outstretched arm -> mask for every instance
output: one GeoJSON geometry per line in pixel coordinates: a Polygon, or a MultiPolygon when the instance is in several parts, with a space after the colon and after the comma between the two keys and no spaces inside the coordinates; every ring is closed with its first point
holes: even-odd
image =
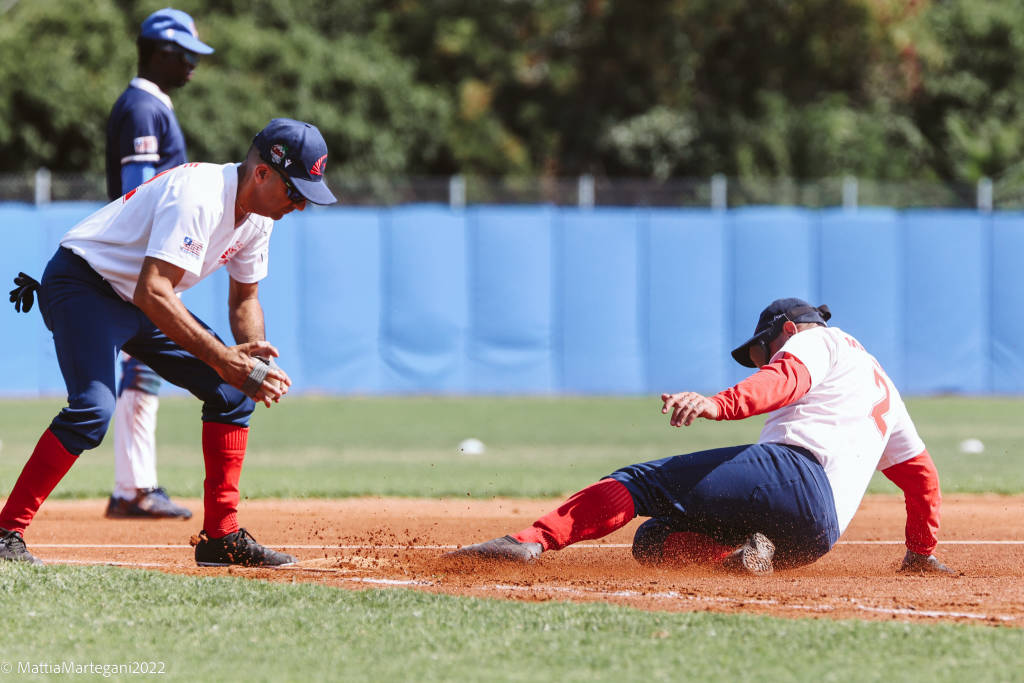
{"type": "Polygon", "coordinates": [[[810,373],[801,361],[791,354],[784,353],[780,359],[768,364],[736,385],[711,397],[706,397],[695,392],[681,392],[674,394],[662,394],[663,414],[672,413],[670,420],[672,426],[689,426],[698,417],[716,420],[737,420],[772,411],[798,400],[810,389],[811,383],[810,373]]]}
{"type": "Polygon", "coordinates": [[[941,495],[937,470],[928,452],[925,450],[915,457],[882,470],[883,474],[897,485],[904,493],[907,516],[905,533],[907,552],[900,570],[926,572],[955,573],[940,562],[932,554],[937,544],[940,519],[941,495]]]}

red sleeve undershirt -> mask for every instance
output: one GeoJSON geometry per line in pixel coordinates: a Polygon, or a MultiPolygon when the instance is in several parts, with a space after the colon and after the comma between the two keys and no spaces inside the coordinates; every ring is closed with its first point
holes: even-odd
{"type": "Polygon", "coordinates": [[[758,371],[732,387],[709,398],[718,405],[719,411],[718,420],[736,420],[773,411],[799,399],[809,391],[811,384],[811,377],[805,365],[797,357],[785,352],[780,359],[761,367],[758,371]]]}
{"type": "Polygon", "coordinates": [[[925,555],[931,555],[937,544],[937,536],[939,528],[941,499],[940,486],[937,471],[928,452],[925,450],[913,458],[882,470],[883,474],[892,481],[904,492],[907,520],[905,529],[906,547],[913,552],[925,555]]]}

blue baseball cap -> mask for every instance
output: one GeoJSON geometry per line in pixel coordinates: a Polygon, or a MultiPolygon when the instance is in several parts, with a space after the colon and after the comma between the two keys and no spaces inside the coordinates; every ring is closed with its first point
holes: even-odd
{"type": "Polygon", "coordinates": [[[140,38],[170,42],[176,44],[189,51],[199,54],[213,54],[214,49],[199,40],[197,30],[194,22],[190,15],[182,11],[170,8],[164,8],[153,13],[143,21],[140,33],[140,38]]]}
{"type": "Polygon", "coordinates": [[[813,307],[800,298],[784,298],[775,300],[761,312],[753,336],[730,353],[734,359],[743,366],[752,368],[756,367],[750,356],[750,347],[756,343],[768,343],[780,333],[783,325],[787,320],[797,323],[817,323],[825,326],[831,317],[831,313],[827,305],[813,307]]]}
{"type": "Polygon", "coordinates": [[[264,162],[275,167],[287,175],[300,193],[310,202],[321,205],[333,204],[338,200],[328,188],[324,176],[328,153],[326,144],[319,130],[311,124],[287,118],[275,118],[254,138],[253,143],[264,162]]]}

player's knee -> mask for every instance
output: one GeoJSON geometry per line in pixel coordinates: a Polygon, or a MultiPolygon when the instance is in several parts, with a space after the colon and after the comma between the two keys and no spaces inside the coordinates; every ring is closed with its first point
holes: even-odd
{"type": "Polygon", "coordinates": [[[664,545],[667,538],[672,533],[672,529],[668,522],[660,518],[651,518],[638,527],[633,539],[632,554],[639,563],[646,565],[658,565],[664,560],[664,545]]]}
{"type": "Polygon", "coordinates": [[[251,415],[255,408],[255,402],[239,390],[227,384],[222,383],[214,395],[206,398],[203,407],[203,422],[216,422],[241,426],[247,426],[251,415]]]}
{"type": "Polygon", "coordinates": [[[77,454],[96,447],[101,443],[108,429],[115,407],[115,398],[112,393],[104,387],[98,385],[80,395],[69,399],[69,405],[52,421],[50,429],[68,451],[77,454]]]}

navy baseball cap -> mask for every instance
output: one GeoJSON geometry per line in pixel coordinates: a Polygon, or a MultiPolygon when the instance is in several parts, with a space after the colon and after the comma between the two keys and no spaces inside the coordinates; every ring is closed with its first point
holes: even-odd
{"type": "Polygon", "coordinates": [[[319,130],[311,124],[287,118],[275,118],[254,138],[253,143],[257,148],[263,161],[275,167],[286,174],[304,198],[315,204],[324,205],[335,203],[336,198],[327,186],[324,176],[328,152],[326,144],[319,130]]]}
{"type": "Polygon", "coordinates": [[[174,43],[187,50],[199,54],[213,54],[214,49],[199,40],[197,30],[194,22],[190,15],[182,11],[170,8],[164,8],[153,13],[142,22],[140,37],[146,39],[164,41],[174,43]]]}
{"type": "Polygon", "coordinates": [[[824,305],[813,307],[803,300],[798,298],[785,298],[775,300],[761,312],[753,336],[731,352],[734,359],[743,366],[752,368],[756,366],[750,357],[749,349],[754,343],[769,342],[777,336],[781,331],[782,324],[787,320],[797,323],[817,323],[826,325],[831,316],[828,306],[824,305]]]}

